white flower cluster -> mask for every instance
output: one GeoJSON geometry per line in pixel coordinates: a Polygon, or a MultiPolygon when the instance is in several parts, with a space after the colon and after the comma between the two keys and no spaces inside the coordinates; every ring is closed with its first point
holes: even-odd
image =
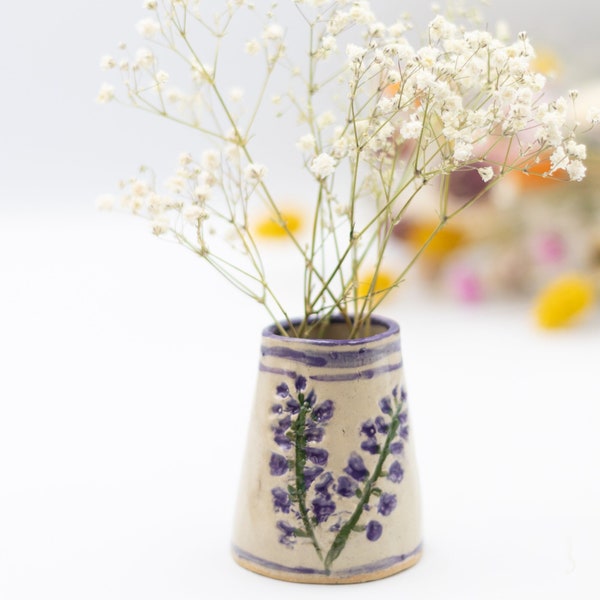
{"type": "MultiPolygon", "coordinates": [[[[307,129],[293,141],[317,190],[318,213],[314,216],[313,240],[301,244],[290,230],[286,231],[307,267],[304,307],[316,315],[318,302],[343,312],[352,301],[357,312],[358,270],[369,254],[360,248],[376,248],[375,264],[380,265],[386,247],[381,235],[384,226],[396,225],[424,186],[440,186],[452,172],[468,168],[478,173],[484,185],[491,187],[512,170],[540,173],[532,165],[547,164],[546,177],[564,176],[579,182],[585,175],[586,148],[575,138],[581,125],[573,119],[576,91],[564,98],[547,99],[544,78],[531,67],[535,53],[525,32],[509,43],[506,36],[460,25],[438,13],[428,25],[423,46],[414,48],[407,35],[413,24],[403,18],[389,25],[379,22],[368,0],[295,0],[299,23],[282,23],[277,18],[277,3],[272,3],[254,31],[244,27],[243,60],[265,62],[255,90],[222,84],[219,55],[237,11],[258,11],[248,0],[228,0],[210,23],[204,3],[199,0],[145,0],[147,15],[136,27],[145,44],[129,58],[102,57],[101,70],[118,72],[131,104],[193,128],[212,145],[197,161],[187,154],[181,155],[176,173],[165,184],[169,194],[160,194],[150,177],[133,178],[123,185],[123,203],[133,212],[148,217],[156,235],[168,234],[206,259],[247,294],[249,289],[238,279],[243,270],[219,260],[207,243],[207,233],[224,224],[227,239],[237,239],[239,251],[246,254],[252,267],[248,280],[262,282],[264,294],[249,294],[264,303],[268,288],[259,267],[262,263],[248,223],[254,197],[273,213],[273,222],[285,223],[268,186],[266,148],[256,145],[261,133],[253,129],[260,111],[273,108],[277,117],[297,111],[295,118],[307,129]],[[296,66],[287,54],[286,35],[300,23],[310,28],[307,65],[296,66]],[[190,80],[182,87],[173,86],[170,74],[160,67],[159,49],[166,50],[185,63],[190,80]],[[268,85],[277,68],[291,75],[289,88],[274,94],[268,85]],[[203,42],[213,37],[214,53],[193,49],[192,27],[196,27],[203,42]],[[371,213],[359,223],[358,198],[369,198],[371,213]],[[330,270],[318,271],[317,265],[328,265],[327,252],[339,258],[330,270]],[[344,178],[335,176],[342,167],[352,183],[340,190],[344,178]],[[334,99],[342,104],[338,111],[329,108],[334,99]]],[[[439,229],[460,211],[451,211],[441,193],[439,229]]],[[[115,86],[104,83],[96,100],[104,104],[115,98],[115,86]]],[[[600,110],[588,108],[589,125],[600,123],[600,110]]],[[[105,195],[98,202],[105,209],[114,203],[105,195]]],[[[372,296],[360,301],[377,306],[372,296]]],[[[478,199],[475,195],[460,210],[478,199]]]]}

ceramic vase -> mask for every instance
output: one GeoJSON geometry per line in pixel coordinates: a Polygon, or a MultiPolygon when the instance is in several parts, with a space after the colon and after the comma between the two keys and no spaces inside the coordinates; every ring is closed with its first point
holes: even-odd
{"type": "Polygon", "coordinates": [[[393,320],[373,317],[367,338],[345,340],[346,326],[341,322],[331,322],[324,339],[304,339],[281,336],[274,325],[263,330],[256,391],[240,485],[232,545],[234,559],[243,567],[273,578],[306,583],[353,583],[383,578],[414,565],[420,558],[422,545],[418,479],[403,371],[399,327],[393,320]]]}

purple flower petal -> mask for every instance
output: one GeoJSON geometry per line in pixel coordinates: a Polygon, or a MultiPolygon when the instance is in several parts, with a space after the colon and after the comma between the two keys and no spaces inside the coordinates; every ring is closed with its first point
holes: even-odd
{"type": "Polygon", "coordinates": [[[383,434],[387,434],[389,430],[389,425],[388,423],[383,416],[377,416],[375,420],[375,424],[377,429],[377,432],[383,434]]]}
{"type": "Polygon", "coordinates": [[[319,481],[315,484],[314,489],[317,494],[328,497],[330,496],[328,487],[332,484],[334,480],[333,476],[329,471],[321,477],[319,481]]]}
{"type": "Polygon", "coordinates": [[[289,396],[289,388],[287,384],[283,382],[277,386],[276,391],[277,395],[281,397],[281,398],[285,398],[289,396]]]}
{"type": "Polygon", "coordinates": [[[376,434],[376,427],[372,420],[367,420],[369,421],[364,422],[361,427],[360,433],[365,435],[369,438],[373,438],[376,434]]]}
{"type": "Polygon", "coordinates": [[[304,477],[305,489],[308,490],[311,485],[316,478],[322,473],[324,469],[318,466],[312,467],[306,467],[304,470],[304,477]]]}
{"type": "Polygon", "coordinates": [[[348,498],[352,497],[356,494],[357,487],[356,483],[350,478],[345,476],[340,476],[338,479],[337,485],[335,486],[335,490],[340,496],[348,498]]]}
{"type": "Polygon", "coordinates": [[[390,398],[386,396],[379,401],[379,405],[380,409],[384,414],[388,414],[391,415],[392,413],[392,409],[391,400],[390,398]]]}
{"type": "Polygon", "coordinates": [[[332,400],[325,400],[324,402],[314,408],[312,412],[312,417],[314,421],[322,423],[327,421],[331,419],[333,415],[334,411],[334,404],[332,400]]]}
{"type": "Polygon", "coordinates": [[[296,378],[295,383],[295,388],[297,392],[301,392],[305,390],[307,383],[307,379],[303,376],[301,375],[296,378]]]}
{"type": "Polygon", "coordinates": [[[390,451],[393,455],[397,455],[401,454],[404,448],[404,443],[401,441],[395,441],[397,442],[393,442],[390,446],[390,451]]]}
{"type": "Polygon", "coordinates": [[[285,474],[288,470],[288,463],[287,459],[283,456],[272,452],[269,464],[270,470],[271,475],[276,476],[281,476],[285,474]]]}
{"type": "Polygon", "coordinates": [[[404,471],[402,465],[398,461],[394,461],[388,470],[388,474],[387,478],[394,483],[400,483],[404,476],[404,471]]]}
{"type": "Polygon", "coordinates": [[[305,451],[306,453],[306,458],[311,462],[316,465],[324,466],[327,464],[328,456],[329,456],[327,450],[321,448],[311,447],[307,447],[305,451]]]}
{"type": "Polygon", "coordinates": [[[367,524],[366,529],[366,536],[369,541],[377,541],[381,537],[383,529],[382,525],[377,521],[372,520],[367,524]]]}
{"type": "Polygon", "coordinates": [[[312,503],[312,509],[316,519],[317,523],[322,523],[326,521],[335,511],[336,507],[335,503],[330,498],[322,496],[317,496],[312,503]]]}
{"type": "Polygon", "coordinates": [[[361,449],[371,454],[377,454],[380,450],[380,446],[377,442],[375,438],[369,438],[361,443],[361,449]]]}
{"type": "Polygon", "coordinates": [[[361,456],[354,452],[353,452],[349,458],[347,467],[344,470],[344,472],[357,481],[364,481],[368,477],[369,473],[364,464],[363,460],[361,456]]]}
{"type": "Polygon", "coordinates": [[[288,492],[282,488],[279,487],[272,489],[273,502],[274,508],[276,512],[280,511],[284,513],[289,513],[291,506],[291,502],[288,492]]]}
{"type": "Polygon", "coordinates": [[[384,516],[389,516],[397,506],[397,499],[395,494],[386,493],[382,493],[379,499],[378,508],[378,513],[384,516]]]}

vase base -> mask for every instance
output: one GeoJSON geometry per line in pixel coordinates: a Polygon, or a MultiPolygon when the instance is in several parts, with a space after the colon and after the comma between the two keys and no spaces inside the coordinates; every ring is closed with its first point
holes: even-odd
{"type": "Polygon", "coordinates": [[[334,571],[329,574],[323,571],[311,569],[285,567],[253,556],[235,547],[232,550],[234,560],[242,567],[257,574],[274,579],[297,583],[328,584],[349,584],[366,582],[386,578],[414,566],[420,559],[422,555],[422,548],[420,544],[413,552],[370,565],[339,571],[334,571]]]}

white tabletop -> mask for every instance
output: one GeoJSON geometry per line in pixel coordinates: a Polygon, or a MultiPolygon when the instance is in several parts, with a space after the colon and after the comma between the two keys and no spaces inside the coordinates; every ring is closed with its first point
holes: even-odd
{"type": "Polygon", "coordinates": [[[370,584],[336,587],[285,584],[244,571],[229,556],[229,534],[257,363],[260,330],[267,320],[258,308],[236,294],[182,248],[157,241],[130,217],[97,213],[91,208],[72,212],[5,211],[0,222],[0,598],[8,600],[178,599],[221,597],[267,598],[286,593],[287,598],[359,596],[381,592],[405,599],[591,599],[600,597],[597,569],[600,562],[600,445],[599,314],[592,315],[582,326],[560,332],[537,331],[524,303],[492,303],[468,306],[400,293],[384,306],[385,314],[399,320],[424,502],[424,556],[417,566],[396,576],[370,584]]]}

